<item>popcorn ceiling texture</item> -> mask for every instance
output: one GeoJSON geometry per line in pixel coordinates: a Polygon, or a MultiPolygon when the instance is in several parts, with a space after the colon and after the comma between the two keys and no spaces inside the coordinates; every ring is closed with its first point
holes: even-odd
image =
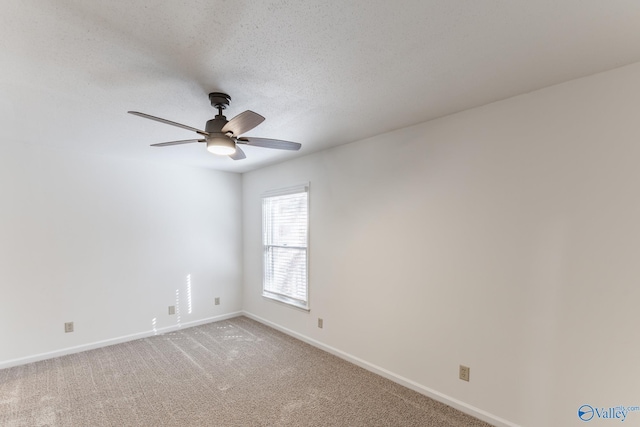
{"type": "Polygon", "coordinates": [[[327,353],[247,318],[240,317],[148,338],[7,369],[0,370],[0,425],[6,426],[359,426],[483,427],[487,424],[327,353]]]}
{"type": "Polygon", "coordinates": [[[640,60],[640,2],[588,0],[539,1],[445,0],[404,0],[400,6],[386,1],[299,0],[229,1],[213,0],[145,1],[20,0],[0,2],[0,118],[0,140],[14,140],[44,147],[194,165],[241,173],[326,148],[355,141],[640,60]],[[236,162],[209,154],[199,143],[163,149],[150,149],[148,144],[194,137],[187,131],[129,116],[126,111],[135,110],[200,128],[215,114],[206,94],[217,90],[232,96],[227,118],[250,108],[268,119],[248,136],[283,139],[304,144],[298,154],[248,147],[246,160],[236,162]]]}

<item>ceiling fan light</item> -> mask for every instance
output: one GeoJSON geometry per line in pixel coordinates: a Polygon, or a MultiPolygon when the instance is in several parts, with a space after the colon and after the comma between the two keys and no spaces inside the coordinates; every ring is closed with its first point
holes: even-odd
{"type": "Polygon", "coordinates": [[[234,141],[224,135],[223,137],[213,137],[207,139],[207,150],[212,153],[218,155],[230,155],[235,153],[236,149],[234,141]]]}

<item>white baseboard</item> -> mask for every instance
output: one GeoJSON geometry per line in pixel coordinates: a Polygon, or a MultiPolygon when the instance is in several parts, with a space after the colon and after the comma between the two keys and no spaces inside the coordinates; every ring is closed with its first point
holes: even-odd
{"type": "Polygon", "coordinates": [[[223,320],[243,315],[243,312],[234,312],[226,314],[174,325],[170,326],[128,335],[67,348],[16,359],[9,360],[0,362],[0,369],[8,368],[71,354],[131,341],[165,333],[180,329],[223,320]]]}
{"type": "Polygon", "coordinates": [[[248,312],[242,311],[243,315],[280,331],[352,363],[424,395],[454,408],[474,417],[498,427],[521,427],[516,424],[503,419],[483,410],[458,400],[408,379],[340,350],[313,339],[248,312]]]}

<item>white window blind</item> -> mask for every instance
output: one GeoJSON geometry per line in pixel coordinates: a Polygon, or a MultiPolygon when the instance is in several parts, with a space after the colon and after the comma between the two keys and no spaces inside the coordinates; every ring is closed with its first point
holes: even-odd
{"type": "Polygon", "coordinates": [[[263,296],[275,299],[308,310],[308,184],[268,193],[263,196],[263,231],[264,261],[263,296]]]}

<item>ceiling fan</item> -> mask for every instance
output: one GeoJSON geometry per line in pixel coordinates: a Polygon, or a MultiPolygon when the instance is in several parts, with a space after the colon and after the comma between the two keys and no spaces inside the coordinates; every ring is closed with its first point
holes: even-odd
{"type": "Polygon", "coordinates": [[[218,110],[218,114],[206,123],[204,131],[196,128],[136,111],[128,111],[128,113],[195,132],[202,138],[165,142],[150,145],[154,147],[161,147],[199,142],[205,143],[209,152],[220,155],[227,155],[234,160],[240,160],[246,158],[245,152],[237,145],[243,145],[296,151],[300,149],[301,144],[293,142],[272,139],[251,137],[240,137],[240,135],[254,128],[264,121],[264,117],[252,111],[248,110],[241,113],[229,120],[223,115],[223,110],[228,106],[231,99],[229,95],[217,92],[209,93],[210,104],[218,110]]]}

